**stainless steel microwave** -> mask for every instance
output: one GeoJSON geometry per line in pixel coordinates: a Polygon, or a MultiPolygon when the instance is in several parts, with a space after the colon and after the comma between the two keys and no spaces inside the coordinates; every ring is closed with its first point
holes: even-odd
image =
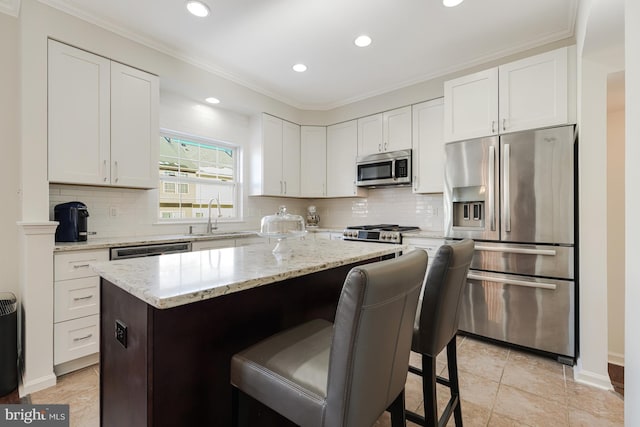
{"type": "Polygon", "coordinates": [[[364,187],[386,186],[393,185],[411,185],[411,167],[412,163],[411,154],[411,150],[405,150],[361,156],[357,157],[356,166],[357,186],[364,187]]]}

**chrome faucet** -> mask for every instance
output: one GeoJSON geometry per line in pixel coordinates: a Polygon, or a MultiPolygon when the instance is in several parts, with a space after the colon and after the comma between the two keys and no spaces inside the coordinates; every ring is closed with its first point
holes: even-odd
{"type": "Polygon", "coordinates": [[[208,234],[212,233],[213,230],[217,230],[217,224],[218,218],[222,217],[219,196],[217,197],[219,198],[211,198],[208,203],[208,220],[207,224],[206,233],[208,234]],[[216,201],[218,214],[215,219],[214,225],[212,225],[211,216],[211,206],[213,201],[216,201]]]}

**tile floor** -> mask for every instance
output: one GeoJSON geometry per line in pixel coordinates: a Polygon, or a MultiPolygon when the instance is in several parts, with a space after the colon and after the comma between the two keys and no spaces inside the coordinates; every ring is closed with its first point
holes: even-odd
{"type": "MultiPolygon", "coordinates": [[[[462,403],[463,420],[466,427],[485,426],[495,427],[518,426],[586,426],[590,427],[623,426],[624,403],[621,395],[612,391],[606,391],[573,382],[572,368],[560,364],[554,361],[519,351],[493,345],[466,337],[459,337],[458,342],[458,362],[462,403]]],[[[31,403],[70,403],[71,427],[86,427],[99,426],[99,371],[96,365],[58,378],[57,386],[30,395],[31,403]]],[[[407,408],[422,413],[421,383],[418,377],[409,374],[406,389],[407,408]]],[[[446,387],[438,385],[439,408],[444,407],[448,394],[446,387]]],[[[389,416],[386,412],[378,421],[374,427],[386,427],[390,425],[389,416]]],[[[438,357],[437,366],[441,373],[446,372],[446,357],[438,357]]],[[[412,353],[412,364],[420,366],[420,356],[412,353]]],[[[448,425],[454,426],[453,418],[448,425]]],[[[407,423],[412,427],[416,424],[407,423]]]]}

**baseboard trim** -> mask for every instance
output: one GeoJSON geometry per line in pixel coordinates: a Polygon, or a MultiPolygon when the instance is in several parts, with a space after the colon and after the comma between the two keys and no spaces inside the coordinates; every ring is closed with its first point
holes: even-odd
{"type": "Polygon", "coordinates": [[[95,353],[87,356],[54,366],[54,371],[57,376],[63,375],[95,364],[99,363],[99,353],[95,353]]]}
{"type": "Polygon", "coordinates": [[[573,368],[574,376],[574,381],[579,383],[588,385],[593,386],[605,390],[612,390],[614,389],[610,379],[608,375],[603,375],[593,372],[582,369],[580,362],[573,368]]]}
{"type": "Polygon", "coordinates": [[[619,366],[623,366],[624,368],[624,354],[615,353],[613,352],[609,352],[608,355],[608,363],[619,366]]]}
{"type": "Polygon", "coordinates": [[[57,381],[56,375],[52,373],[52,374],[47,375],[27,382],[21,381],[18,389],[20,398],[33,393],[56,385],[57,381]]]}

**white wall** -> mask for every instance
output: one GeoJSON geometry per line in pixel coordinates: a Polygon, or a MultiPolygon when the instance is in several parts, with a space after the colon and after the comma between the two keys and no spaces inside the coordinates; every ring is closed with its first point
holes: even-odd
{"type": "Polygon", "coordinates": [[[625,141],[624,137],[625,127],[625,113],[624,108],[608,112],[607,125],[607,271],[608,293],[607,297],[608,309],[608,362],[624,366],[624,335],[625,327],[624,323],[625,257],[625,230],[624,199],[625,183],[624,179],[625,169],[624,157],[625,153],[625,141]]]}
{"type": "Polygon", "coordinates": [[[18,245],[18,231],[16,222],[19,218],[20,205],[18,193],[19,185],[19,160],[20,156],[19,121],[19,87],[17,83],[19,79],[19,46],[17,42],[18,38],[18,19],[5,14],[0,13],[0,55],[2,62],[0,69],[0,121],[0,134],[2,138],[2,165],[0,169],[0,198],[3,202],[3,206],[0,210],[0,234],[2,242],[0,246],[0,292],[8,291],[18,295],[19,291],[18,274],[18,255],[16,249],[18,245]]]}
{"type": "MultiPolygon", "coordinates": [[[[627,219],[634,218],[640,210],[640,169],[637,165],[640,158],[640,12],[640,3],[636,0],[625,0],[625,88],[626,110],[625,160],[628,166],[625,171],[625,181],[630,184],[625,187],[625,214],[627,219]]],[[[640,299],[640,270],[637,265],[640,258],[640,221],[627,221],[625,225],[626,235],[625,321],[626,327],[625,336],[625,426],[640,426],[640,342],[636,325],[640,325],[640,311],[637,306],[640,299]]]]}

